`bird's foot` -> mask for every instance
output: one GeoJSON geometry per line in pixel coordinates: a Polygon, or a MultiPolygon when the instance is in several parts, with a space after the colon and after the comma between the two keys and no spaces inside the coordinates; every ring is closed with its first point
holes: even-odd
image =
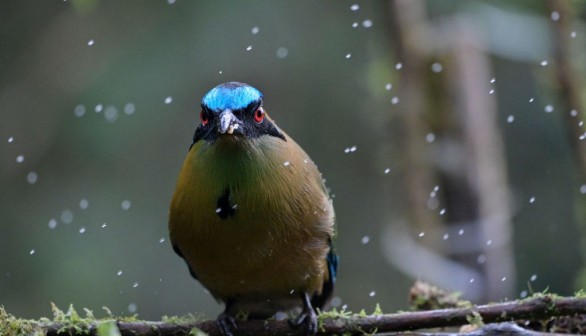
{"type": "Polygon", "coordinates": [[[237,329],[235,316],[234,317],[226,313],[222,313],[217,317],[216,321],[220,330],[221,334],[224,336],[233,336],[232,330],[237,329]]]}
{"type": "Polygon", "coordinates": [[[289,324],[293,327],[297,328],[303,326],[304,326],[307,335],[316,335],[318,327],[318,323],[317,316],[314,310],[310,307],[309,309],[305,309],[293,320],[289,320],[289,324]]]}

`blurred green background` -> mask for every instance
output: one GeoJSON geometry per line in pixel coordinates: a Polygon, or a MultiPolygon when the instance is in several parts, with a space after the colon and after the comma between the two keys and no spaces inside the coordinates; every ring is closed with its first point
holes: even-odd
{"type": "MultiPolygon", "coordinates": [[[[50,315],[50,301],[64,308],[70,303],[99,312],[106,305],[116,314],[136,313],[147,320],[199,311],[213,317],[222,309],[190,275],[183,261],[172,252],[167,233],[167,213],[176,178],[198,121],[200,98],[211,88],[224,81],[243,81],[264,92],[266,110],[317,162],[333,195],[339,233],[338,247],[341,261],[334,305],[347,305],[350,310],[372,310],[378,302],[386,312],[407,308],[407,291],[416,277],[457,289],[473,300],[516,298],[533,289],[568,294],[581,287],[579,276],[583,264],[581,215],[586,194],[586,183],[575,166],[562,115],[566,113],[553,76],[551,24],[557,17],[540,1],[424,1],[427,28],[440,30],[446,22],[465,21],[483,37],[490,78],[477,78],[495,91],[486,93],[498,109],[494,119],[502,137],[511,212],[511,274],[499,274],[505,294],[496,297],[482,293],[481,282],[464,273],[439,274],[435,267],[418,263],[419,249],[398,255],[387,235],[411,224],[405,201],[405,174],[409,171],[402,139],[404,100],[401,94],[403,61],[397,54],[395,20],[398,15],[388,1],[194,1],[0,0],[0,304],[17,316],[33,318],[50,315]],[[410,272],[397,264],[411,264],[410,272]]],[[[450,86],[450,69],[458,67],[455,59],[446,60],[441,51],[450,41],[437,39],[424,42],[435,45],[426,58],[424,81],[439,88],[450,86]]],[[[438,245],[457,246],[469,233],[456,224],[456,234],[442,226],[433,234],[412,229],[411,237],[439,252],[438,245]]],[[[573,46],[584,56],[586,4],[574,1],[573,46]]],[[[425,133],[427,147],[422,154],[450,164],[451,156],[439,149],[440,133],[425,133]]],[[[450,117],[432,101],[424,107],[437,125],[450,117]]],[[[436,94],[438,101],[457,100],[458,91],[436,94]]],[[[441,207],[428,210],[441,222],[448,220],[437,213],[441,207]]],[[[585,58],[575,58],[577,69],[582,70],[585,58]]],[[[433,181],[425,189],[431,193],[439,182],[433,181]]],[[[472,259],[482,264],[484,254],[476,254],[472,259]]]]}

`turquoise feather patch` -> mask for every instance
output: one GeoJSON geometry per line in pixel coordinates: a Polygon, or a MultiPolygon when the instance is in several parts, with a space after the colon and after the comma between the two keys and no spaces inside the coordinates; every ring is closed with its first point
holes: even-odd
{"type": "Polygon", "coordinates": [[[212,112],[220,112],[229,109],[233,111],[246,108],[252,103],[256,102],[262,98],[262,93],[253,87],[243,83],[233,82],[225,83],[218,86],[209,91],[202,99],[202,104],[212,112]]]}

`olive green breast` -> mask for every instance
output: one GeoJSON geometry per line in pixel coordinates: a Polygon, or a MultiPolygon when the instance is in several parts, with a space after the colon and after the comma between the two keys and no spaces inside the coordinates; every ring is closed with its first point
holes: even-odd
{"type": "Polygon", "coordinates": [[[172,243],[178,248],[198,279],[216,298],[224,300],[238,297],[269,298],[287,295],[293,291],[303,291],[312,294],[320,291],[327,272],[325,259],[329,248],[328,240],[334,233],[334,213],[317,168],[304,151],[289,136],[286,141],[266,135],[257,139],[246,140],[238,136],[224,136],[211,145],[201,140],[192,147],[185,161],[178,180],[170,211],[169,226],[172,243]]]}

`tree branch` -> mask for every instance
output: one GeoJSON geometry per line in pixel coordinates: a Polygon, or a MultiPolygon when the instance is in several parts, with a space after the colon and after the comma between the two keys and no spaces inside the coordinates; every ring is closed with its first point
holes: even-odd
{"type": "MultiPolygon", "coordinates": [[[[348,317],[340,315],[334,318],[320,317],[320,335],[344,334],[361,335],[365,333],[383,333],[408,331],[431,328],[455,327],[468,324],[471,317],[480,320],[480,324],[484,323],[507,322],[524,319],[539,320],[553,317],[580,314],[586,314],[586,298],[564,298],[551,295],[545,295],[525,300],[461,308],[366,316],[354,315],[348,317]]],[[[185,335],[199,330],[210,335],[221,335],[215,321],[209,321],[186,323],[153,322],[143,321],[129,322],[110,320],[110,323],[115,323],[123,336],[185,335]]],[[[304,330],[291,328],[286,321],[271,321],[252,320],[238,323],[236,335],[304,335],[304,330]]],[[[97,335],[97,326],[109,321],[92,322],[84,332],[63,323],[39,323],[35,326],[44,330],[48,336],[82,335],[97,335]]],[[[503,328],[509,331],[503,334],[516,335],[538,335],[545,334],[519,328],[510,324],[486,326],[475,331],[458,335],[481,335],[502,334],[494,329],[503,328]]],[[[417,335],[451,335],[444,333],[421,333],[417,335]]],[[[332,315],[326,312],[326,316],[332,315]]]]}

